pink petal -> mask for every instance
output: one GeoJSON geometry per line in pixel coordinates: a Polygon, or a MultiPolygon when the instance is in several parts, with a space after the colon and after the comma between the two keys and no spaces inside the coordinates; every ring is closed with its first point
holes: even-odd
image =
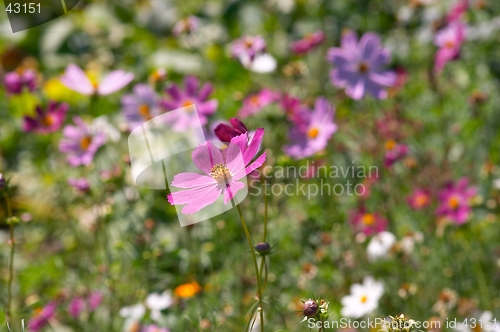
{"type": "Polygon", "coordinates": [[[175,175],[171,185],[180,188],[189,188],[198,187],[216,184],[215,180],[209,176],[203,175],[202,174],[185,172],[175,175]]]}
{"type": "Polygon", "coordinates": [[[94,93],[94,87],[92,83],[85,73],[81,68],[74,64],[69,64],[66,69],[64,74],[60,78],[61,83],[70,89],[85,95],[90,95],[94,93]]]}
{"type": "Polygon", "coordinates": [[[260,145],[261,144],[264,133],[264,129],[262,128],[258,128],[255,133],[250,144],[246,150],[243,155],[243,159],[246,165],[253,159],[257,152],[260,145]]]}
{"type": "Polygon", "coordinates": [[[212,168],[215,164],[224,163],[222,155],[219,149],[216,148],[211,142],[207,141],[206,143],[195,148],[192,154],[192,158],[195,165],[203,172],[208,175],[209,175],[212,168]]]}
{"type": "Polygon", "coordinates": [[[226,204],[236,196],[237,192],[245,187],[245,184],[241,182],[233,181],[229,187],[224,192],[224,204],[226,204]]]}
{"type": "Polygon", "coordinates": [[[109,73],[102,81],[98,86],[97,90],[100,95],[107,95],[117,91],[121,89],[128,84],[134,79],[134,74],[126,72],[122,70],[116,70],[109,73]]]}

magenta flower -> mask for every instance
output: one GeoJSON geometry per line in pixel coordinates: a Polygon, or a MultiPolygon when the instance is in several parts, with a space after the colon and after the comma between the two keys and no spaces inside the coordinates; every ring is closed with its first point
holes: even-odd
{"type": "Polygon", "coordinates": [[[403,144],[397,143],[393,140],[390,140],[385,143],[385,150],[386,150],[384,158],[384,167],[389,168],[395,163],[403,158],[407,155],[409,150],[407,145],[403,144]]]}
{"type": "Polygon", "coordinates": [[[337,130],[337,126],[333,121],[334,113],[334,109],[330,103],[323,97],[316,98],[316,100],[314,109],[307,119],[306,123],[294,126],[289,133],[289,137],[292,143],[283,148],[284,152],[295,159],[302,159],[308,157],[325,148],[329,139],[337,130]]]}
{"type": "Polygon", "coordinates": [[[464,13],[468,10],[469,4],[469,0],[458,0],[454,6],[451,9],[446,19],[449,23],[454,21],[461,20],[463,16],[464,13]]]}
{"type": "Polygon", "coordinates": [[[83,193],[87,193],[90,189],[90,183],[86,178],[82,178],[74,179],[76,178],[71,178],[66,182],[80,192],[83,193]]]}
{"type": "Polygon", "coordinates": [[[266,52],[266,43],[264,39],[260,36],[248,36],[248,35],[234,41],[231,46],[230,51],[232,56],[241,60],[246,59],[253,60],[257,55],[262,54],[266,52]]]}
{"type": "Polygon", "coordinates": [[[367,212],[365,208],[363,206],[354,212],[351,212],[351,223],[353,230],[357,233],[363,233],[366,235],[374,235],[387,229],[387,220],[379,215],[378,213],[373,213],[367,212]]]}
{"type": "Polygon", "coordinates": [[[364,34],[358,42],[356,33],[352,31],[345,31],[342,36],[340,48],[330,48],[328,52],[327,58],[336,68],[331,71],[331,80],[333,85],[340,88],[344,88],[347,95],[352,98],[358,100],[362,98],[367,90],[376,98],[381,99],[385,99],[387,95],[386,87],[392,87],[396,81],[396,74],[385,69],[386,64],[390,61],[390,55],[389,51],[381,46],[381,42],[379,36],[370,32],[364,34]]]}
{"type": "Polygon", "coordinates": [[[444,28],[437,32],[434,41],[439,48],[435,55],[435,71],[438,73],[442,71],[445,65],[449,62],[458,58],[460,54],[460,50],[461,46],[465,39],[466,28],[466,24],[456,21],[451,23],[444,28]]]}
{"type": "Polygon", "coordinates": [[[440,203],[435,213],[440,217],[444,217],[454,222],[459,225],[464,224],[468,219],[471,213],[471,200],[477,193],[477,187],[468,187],[468,179],[464,177],[459,180],[456,184],[448,183],[440,192],[438,196],[440,203]]]}
{"type": "Polygon", "coordinates": [[[431,197],[429,192],[430,191],[418,188],[417,187],[407,199],[407,201],[410,207],[415,210],[419,210],[424,208],[428,206],[431,202],[431,197]]]}
{"type": "Polygon", "coordinates": [[[59,149],[60,151],[67,154],[67,160],[68,164],[74,167],[81,165],[89,165],[92,161],[95,154],[101,145],[105,144],[106,138],[104,132],[91,130],[80,117],[74,117],[74,122],[77,126],[67,125],[63,130],[64,139],[60,142],[59,149]]]}
{"type": "Polygon", "coordinates": [[[74,318],[78,318],[85,310],[85,304],[86,306],[85,300],[81,297],[76,297],[71,300],[71,301],[68,306],[67,310],[70,316],[74,318]]]}
{"type": "Polygon", "coordinates": [[[198,17],[194,16],[189,16],[179,21],[174,25],[173,32],[174,36],[178,36],[184,33],[190,33],[194,32],[198,29],[200,24],[200,20],[198,17]]]}
{"type": "Polygon", "coordinates": [[[185,205],[182,209],[182,213],[187,214],[192,214],[213,203],[218,199],[221,194],[224,196],[224,204],[226,204],[235,197],[236,193],[244,187],[244,183],[238,181],[262,165],[266,159],[266,153],[261,154],[253,163],[252,161],[256,154],[264,134],[264,128],[258,128],[250,143],[247,146],[248,140],[247,134],[243,134],[232,138],[226,151],[224,158],[220,150],[218,149],[209,141],[199,146],[193,151],[192,158],[195,165],[206,175],[195,173],[181,173],[176,175],[171,185],[178,188],[187,189],[182,191],[173,192],[166,197],[171,205],[185,205]]]}
{"type": "Polygon", "coordinates": [[[4,85],[6,90],[8,94],[18,94],[22,93],[22,92],[25,87],[28,91],[33,92],[36,88],[36,72],[33,70],[24,70],[20,71],[16,71],[7,73],[4,77],[4,85]]]}
{"type": "Polygon", "coordinates": [[[230,143],[231,139],[235,137],[248,132],[246,127],[241,121],[236,118],[229,119],[230,125],[224,123],[220,123],[214,130],[215,134],[220,141],[224,143],[230,143]]]}
{"type": "Polygon", "coordinates": [[[103,296],[102,292],[98,291],[92,291],[89,295],[87,299],[88,308],[90,312],[94,311],[99,307],[102,302],[103,296]]]}
{"type": "Polygon", "coordinates": [[[117,70],[110,72],[100,83],[92,82],[81,68],[74,64],[69,64],[66,69],[64,74],[61,76],[60,80],[67,88],[85,95],[91,95],[95,94],[104,95],[108,95],[121,89],[130,83],[134,78],[134,74],[121,70],[117,70]]]}
{"type": "Polygon", "coordinates": [[[158,107],[158,100],[154,90],[152,87],[146,84],[136,84],[133,89],[133,93],[124,95],[121,100],[122,108],[122,114],[127,121],[129,126],[129,130],[131,131],[145,122],[160,114],[160,111],[158,107]]]}
{"type": "Polygon", "coordinates": [[[238,113],[240,117],[244,118],[250,115],[255,114],[259,112],[265,107],[270,104],[276,101],[281,97],[279,93],[266,88],[264,88],[257,93],[249,96],[245,98],[243,102],[243,106],[238,113]]]}
{"type": "MultiPolygon", "coordinates": [[[[199,81],[196,77],[188,76],[184,79],[185,91],[182,90],[175,84],[166,89],[166,91],[171,97],[161,101],[162,106],[168,111],[169,111],[195,104],[201,125],[207,124],[207,117],[215,112],[218,106],[218,101],[215,99],[208,99],[213,91],[213,87],[211,83],[206,83],[199,89],[199,81]]],[[[191,127],[196,117],[196,113],[187,111],[186,112],[178,113],[179,117],[175,119],[176,121],[173,129],[182,130],[186,128],[191,127]]]]}
{"type": "Polygon", "coordinates": [[[323,42],[325,38],[323,31],[317,31],[307,35],[302,39],[292,43],[291,48],[292,52],[296,54],[302,54],[306,53],[310,51],[323,42]]]}
{"type": "Polygon", "coordinates": [[[40,134],[45,134],[52,133],[60,129],[64,121],[67,112],[69,108],[68,104],[65,103],[59,104],[53,101],[50,101],[47,106],[47,110],[43,110],[41,106],[36,106],[36,113],[34,117],[28,116],[24,116],[23,129],[26,132],[32,132],[40,134]]]}
{"type": "Polygon", "coordinates": [[[54,317],[57,306],[56,301],[51,301],[45,305],[39,312],[35,314],[35,316],[31,318],[29,322],[28,321],[29,330],[33,332],[37,332],[39,331],[48,324],[50,319],[54,317]]]}
{"type": "Polygon", "coordinates": [[[282,109],[283,109],[287,116],[288,120],[297,125],[301,125],[307,123],[309,116],[310,111],[308,107],[303,104],[301,100],[292,96],[285,94],[281,100],[280,105],[282,109]]]}
{"type": "Polygon", "coordinates": [[[148,326],[144,326],[141,331],[142,332],[170,332],[170,330],[166,328],[161,328],[155,325],[150,325],[148,326]]]}

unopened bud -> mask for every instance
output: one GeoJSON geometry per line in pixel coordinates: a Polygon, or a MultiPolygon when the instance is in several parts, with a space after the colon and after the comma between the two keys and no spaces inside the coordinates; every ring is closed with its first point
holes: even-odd
{"type": "Polygon", "coordinates": [[[318,313],[319,307],[318,303],[315,301],[311,299],[307,300],[309,301],[304,302],[303,308],[303,312],[304,316],[309,317],[314,317],[318,313]]]}

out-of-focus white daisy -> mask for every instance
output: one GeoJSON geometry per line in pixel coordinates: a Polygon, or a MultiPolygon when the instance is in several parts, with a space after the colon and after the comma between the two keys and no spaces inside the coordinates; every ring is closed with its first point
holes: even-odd
{"type": "Polygon", "coordinates": [[[379,259],[387,257],[391,249],[395,243],[396,239],[395,235],[390,232],[384,231],[375,235],[371,240],[367,247],[367,257],[370,262],[373,262],[379,259]]]}
{"type": "Polygon", "coordinates": [[[273,56],[268,53],[264,53],[262,54],[256,55],[252,61],[249,57],[240,57],[240,61],[244,67],[251,71],[259,73],[267,73],[272,72],[276,69],[277,65],[277,61],[273,56]]]}
{"type": "Polygon", "coordinates": [[[143,304],[139,303],[140,304],[137,304],[121,308],[119,311],[119,315],[124,318],[125,318],[124,329],[125,331],[129,331],[132,326],[136,325],[137,321],[138,322],[144,317],[146,310],[145,306],[143,304]]]}
{"type": "Polygon", "coordinates": [[[494,319],[492,313],[489,311],[485,311],[476,315],[475,320],[468,318],[466,322],[465,319],[461,322],[458,319],[455,330],[461,332],[500,332],[500,322],[498,319],[494,319]]]}
{"type": "Polygon", "coordinates": [[[152,293],[148,295],[145,301],[146,307],[151,310],[151,318],[154,320],[159,320],[161,317],[161,311],[170,307],[173,303],[173,299],[172,295],[170,291],[165,291],[161,294],[157,293],[152,293]]]}
{"type": "Polygon", "coordinates": [[[375,310],[378,306],[380,297],[383,295],[384,290],[383,283],[375,281],[373,277],[368,276],[364,278],[363,284],[352,284],[350,290],[351,294],[342,298],[341,302],[343,306],[341,310],[341,315],[350,318],[359,318],[375,310]]]}

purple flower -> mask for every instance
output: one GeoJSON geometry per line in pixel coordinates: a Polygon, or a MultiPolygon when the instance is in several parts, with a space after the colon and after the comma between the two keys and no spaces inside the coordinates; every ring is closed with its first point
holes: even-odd
{"type": "Polygon", "coordinates": [[[160,114],[160,111],[158,107],[158,101],[154,89],[150,86],[146,84],[136,84],[133,89],[133,93],[124,95],[121,100],[122,106],[122,114],[127,121],[131,131],[145,122],[160,114]]]}
{"type": "Polygon", "coordinates": [[[7,73],[4,77],[4,85],[6,90],[8,94],[19,94],[23,92],[23,88],[27,88],[29,92],[33,92],[36,88],[36,72],[33,70],[23,70],[15,72],[17,71],[7,73]]]}
{"type": "Polygon", "coordinates": [[[317,31],[307,35],[302,39],[292,43],[291,48],[292,52],[296,54],[302,54],[306,53],[310,51],[323,42],[325,38],[323,31],[317,31]]]}
{"type": "Polygon", "coordinates": [[[85,310],[85,300],[81,297],[76,297],[71,300],[71,301],[68,306],[67,310],[70,315],[74,318],[78,318],[85,310]]]}
{"type": "Polygon", "coordinates": [[[250,115],[256,114],[262,110],[266,106],[276,101],[281,97],[279,93],[266,88],[265,88],[257,93],[249,96],[245,98],[243,102],[243,106],[238,113],[240,117],[244,118],[250,115]]]}
{"type": "Polygon", "coordinates": [[[23,129],[26,132],[34,132],[40,134],[45,134],[52,133],[56,131],[61,127],[64,120],[69,107],[66,103],[59,104],[53,101],[50,101],[47,106],[47,110],[43,110],[41,106],[36,106],[36,113],[34,117],[28,116],[24,116],[23,129]]]}
{"type": "Polygon", "coordinates": [[[170,330],[166,328],[161,328],[155,325],[148,325],[150,326],[146,326],[142,327],[142,328],[141,332],[170,332],[170,330]]]}
{"type": "Polygon", "coordinates": [[[198,17],[194,16],[189,16],[177,22],[174,26],[173,31],[174,36],[178,36],[184,33],[191,33],[197,30],[198,30],[200,24],[200,20],[198,17]]]}
{"type": "Polygon", "coordinates": [[[248,35],[234,41],[231,46],[230,51],[232,56],[239,59],[243,62],[247,59],[252,60],[258,55],[266,52],[266,43],[264,39],[260,36],[250,36],[248,35]]]}
{"type": "Polygon", "coordinates": [[[225,159],[219,149],[218,149],[209,141],[199,146],[193,151],[192,158],[195,165],[206,175],[195,173],[181,173],[176,175],[173,180],[171,185],[178,188],[183,188],[187,190],[173,192],[166,197],[171,205],[185,205],[182,209],[182,213],[187,214],[192,214],[213,203],[223,194],[225,204],[235,197],[236,193],[245,186],[243,182],[238,181],[262,165],[266,159],[266,153],[261,154],[253,163],[252,160],[256,155],[264,133],[264,128],[258,128],[250,143],[247,146],[248,140],[247,134],[243,134],[235,137],[231,140],[225,154],[225,159]]]}
{"type": "Polygon", "coordinates": [[[55,301],[51,301],[45,305],[34,317],[32,317],[28,323],[29,329],[30,331],[37,332],[39,331],[49,323],[48,321],[55,316],[55,312],[57,307],[57,305],[55,301]]]}
{"type": "Polygon", "coordinates": [[[82,178],[74,179],[76,178],[72,178],[68,179],[68,184],[70,185],[79,191],[79,192],[86,193],[89,191],[90,187],[90,183],[86,178],[82,178]]]}
{"type": "Polygon", "coordinates": [[[60,142],[59,149],[60,151],[67,154],[67,162],[74,167],[81,165],[89,165],[92,161],[95,154],[101,145],[105,144],[106,138],[104,132],[91,130],[80,117],[74,117],[74,122],[77,126],[67,125],[63,130],[64,139],[60,142]]]}
{"type": "Polygon", "coordinates": [[[373,213],[367,212],[364,207],[360,207],[355,211],[351,213],[351,223],[353,230],[357,233],[363,233],[366,235],[374,235],[383,231],[387,230],[387,220],[379,215],[378,213],[373,213]]]}
{"type": "Polygon", "coordinates": [[[464,224],[469,218],[471,211],[471,200],[477,193],[477,187],[468,187],[468,179],[464,177],[459,180],[456,184],[449,183],[439,192],[438,196],[440,203],[436,211],[437,215],[448,219],[459,225],[464,224]]]}
{"type": "Polygon", "coordinates": [[[352,31],[345,31],[342,36],[340,48],[330,48],[328,52],[327,59],[337,67],[331,71],[331,80],[333,85],[340,88],[344,88],[347,95],[353,99],[358,100],[362,98],[367,90],[376,98],[384,100],[387,96],[387,92],[384,87],[392,87],[396,81],[396,75],[391,71],[386,71],[385,66],[390,60],[390,55],[389,51],[381,46],[381,42],[379,36],[370,32],[364,34],[358,42],[356,33],[352,31]]]}
{"type": "Polygon", "coordinates": [[[229,119],[230,125],[224,123],[220,123],[214,130],[214,132],[217,137],[221,142],[228,143],[235,137],[248,132],[246,127],[241,121],[236,118],[229,119]]]}
{"type": "MultiPolygon", "coordinates": [[[[199,80],[195,77],[191,76],[187,76],[184,81],[185,88],[184,91],[174,84],[165,90],[171,97],[161,101],[162,106],[168,111],[169,111],[195,104],[201,125],[207,124],[207,116],[212,115],[216,110],[218,106],[218,101],[214,99],[207,100],[213,91],[213,86],[209,83],[204,84],[200,89],[199,86],[199,80]]],[[[181,115],[176,120],[174,127],[174,129],[183,130],[188,127],[191,127],[196,117],[196,113],[191,111],[187,111],[177,114],[181,115]]]]}
{"type": "Polygon", "coordinates": [[[437,32],[434,41],[439,48],[435,55],[435,71],[438,73],[442,71],[445,65],[449,62],[458,58],[460,54],[460,50],[461,46],[465,39],[466,28],[466,24],[456,21],[452,22],[444,28],[437,32]]]}
{"type": "Polygon", "coordinates": [[[69,64],[60,79],[65,86],[70,89],[85,95],[91,95],[95,94],[104,95],[108,95],[121,89],[130,83],[134,79],[134,74],[121,70],[116,70],[111,72],[103,78],[101,82],[92,82],[81,68],[74,64],[69,64]]]}
{"type": "Polygon", "coordinates": [[[408,146],[404,144],[401,144],[397,143],[393,140],[390,140],[385,143],[385,148],[386,150],[384,158],[384,165],[386,168],[390,168],[393,164],[405,157],[408,153],[408,146]]]}
{"type": "Polygon", "coordinates": [[[300,99],[291,96],[286,93],[281,100],[280,105],[285,112],[289,121],[297,125],[301,125],[307,123],[309,116],[310,112],[309,108],[302,103],[300,99]]]}
{"type": "Polygon", "coordinates": [[[296,125],[290,130],[289,135],[290,140],[292,141],[291,144],[283,148],[284,152],[295,159],[300,159],[308,157],[325,148],[329,139],[337,129],[337,125],[333,122],[334,110],[330,103],[324,98],[320,97],[316,99],[314,110],[309,115],[305,123],[304,124],[296,125]]]}

